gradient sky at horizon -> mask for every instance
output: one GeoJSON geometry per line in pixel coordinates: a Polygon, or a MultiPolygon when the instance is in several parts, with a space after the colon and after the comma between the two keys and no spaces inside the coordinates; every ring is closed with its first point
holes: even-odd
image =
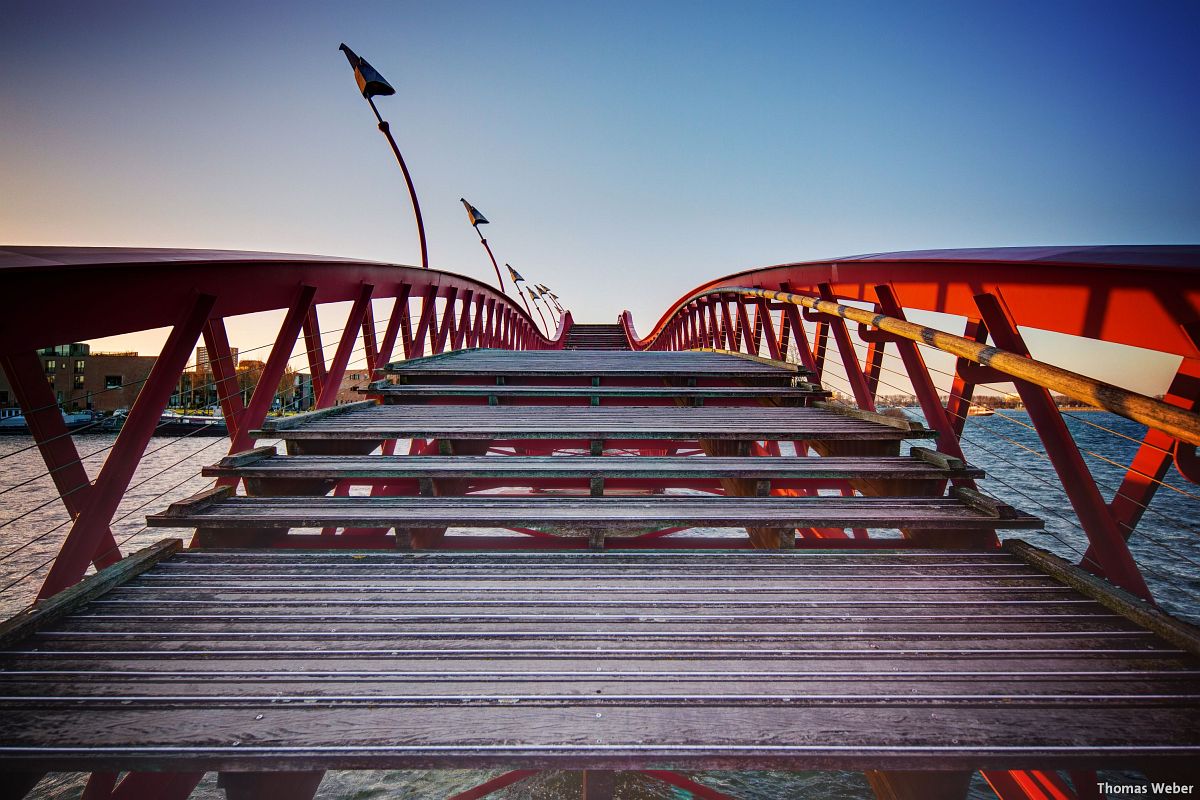
{"type": "Polygon", "coordinates": [[[378,102],[408,159],[425,213],[432,265],[486,280],[492,271],[457,199],[464,195],[492,220],[485,233],[503,262],[554,288],[582,321],[609,321],[627,307],[646,331],[671,302],[703,280],[754,266],[885,250],[1017,245],[1200,242],[1200,60],[1200,3],[550,3],[46,3],[0,1],[0,243],[203,247],[329,254],[416,263],[416,238],[401,177],[337,47],[344,40],[382,72],[399,92],[378,102]]]}

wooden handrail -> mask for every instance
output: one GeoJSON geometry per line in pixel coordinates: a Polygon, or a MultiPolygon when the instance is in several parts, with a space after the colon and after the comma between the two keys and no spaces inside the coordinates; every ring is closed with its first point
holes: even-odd
{"type": "Polygon", "coordinates": [[[885,315],[801,294],[747,287],[723,287],[698,293],[686,301],[712,295],[735,294],[789,303],[871,326],[891,334],[920,343],[994,369],[1019,380],[1023,380],[1159,430],[1182,442],[1200,447],[1200,414],[1058,367],[956,335],[885,315]]]}

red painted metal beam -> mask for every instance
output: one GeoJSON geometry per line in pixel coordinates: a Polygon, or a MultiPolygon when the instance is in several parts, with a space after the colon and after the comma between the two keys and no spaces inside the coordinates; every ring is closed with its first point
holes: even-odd
{"type": "Polygon", "coordinates": [[[295,296],[283,322],[243,417],[243,425],[232,439],[230,453],[240,452],[253,446],[253,441],[248,432],[261,425],[272,405],[292,352],[314,300],[316,289],[310,286],[301,286],[295,296]]]}
{"type": "Polygon", "coordinates": [[[223,319],[212,317],[204,327],[203,335],[219,401],[229,434],[231,439],[235,437],[242,420],[244,405],[238,380],[237,372],[223,319]]]}
{"type": "Polygon", "coordinates": [[[638,770],[639,773],[684,790],[690,793],[692,797],[702,800],[736,800],[732,796],[710,788],[675,772],[662,770],[638,770]]]}
{"type": "Polygon", "coordinates": [[[334,405],[352,353],[361,330],[364,318],[369,308],[374,288],[371,284],[364,284],[349,313],[348,318],[333,359],[328,369],[324,386],[318,396],[316,408],[327,408],[334,405]]]}
{"type": "MultiPolygon", "coordinates": [[[[861,365],[858,360],[858,356],[844,319],[823,314],[823,321],[832,332],[841,358],[848,382],[854,395],[857,406],[861,409],[875,411],[874,399],[861,365]]],[[[832,288],[827,284],[822,284],[819,288],[821,298],[833,302],[837,301],[832,288]]]]}
{"type": "Polygon", "coordinates": [[[53,595],[80,580],[108,532],[110,523],[147,445],[157,426],[162,414],[216,301],[212,295],[201,295],[195,298],[172,331],[138,396],[94,485],[86,506],[75,520],[55,560],[39,593],[39,599],[53,595]]]}
{"type": "MultiPolygon", "coordinates": [[[[1109,581],[1145,599],[1151,599],[1150,592],[1107,505],[1104,501],[1082,456],[1048,390],[1024,381],[1013,381],[1085,533],[1094,549],[1096,561],[1109,581]]],[[[982,317],[998,346],[1013,353],[1028,356],[1029,352],[1011,316],[995,295],[982,294],[975,297],[982,317]]],[[[1092,564],[1086,561],[1081,565],[1088,569],[1092,564]]]]}
{"type": "MultiPolygon", "coordinates": [[[[46,379],[41,361],[36,352],[28,351],[0,357],[0,364],[3,368],[60,498],[69,515],[75,519],[86,506],[93,489],[85,468],[82,463],[72,437],[65,424],[53,391],[46,379]]],[[[90,555],[98,568],[112,564],[121,557],[109,527],[106,523],[98,534],[96,550],[90,555]]]]}
{"type": "Polygon", "coordinates": [[[1035,770],[1031,771],[1001,771],[987,770],[980,773],[995,792],[999,800],[1077,800],[1077,797],[1065,780],[1053,772],[1035,770]]]}
{"type": "Polygon", "coordinates": [[[451,796],[446,800],[478,800],[501,789],[528,778],[539,773],[539,770],[514,770],[491,779],[477,786],[451,796]]]}
{"type": "Polygon", "coordinates": [[[324,348],[319,324],[317,307],[312,305],[303,320],[303,330],[305,353],[310,372],[314,395],[318,397],[322,395],[326,381],[326,366],[324,354],[324,348]]]}

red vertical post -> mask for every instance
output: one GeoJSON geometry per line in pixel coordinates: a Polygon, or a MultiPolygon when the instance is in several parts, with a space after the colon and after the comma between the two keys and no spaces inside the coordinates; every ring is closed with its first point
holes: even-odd
{"type": "MultiPolygon", "coordinates": [[[[977,384],[966,376],[983,367],[960,357],[956,363],[955,373],[947,406],[947,410],[957,437],[961,437],[969,411],[974,389],[977,384]]],[[[963,336],[980,343],[986,342],[988,335],[986,325],[980,320],[967,320],[963,336]]]]}
{"type": "Polygon", "coordinates": [[[218,397],[226,423],[230,438],[234,438],[241,423],[241,417],[244,411],[244,405],[226,329],[222,318],[212,318],[204,327],[203,335],[215,381],[218,397]]]}
{"type": "Polygon", "coordinates": [[[155,429],[216,301],[212,295],[200,295],[195,298],[182,321],[174,327],[138,396],[94,485],[86,506],[76,518],[55,560],[39,593],[39,599],[52,595],[80,581],[109,529],[109,525],[149,440],[155,429]]]}
{"type": "Polygon", "coordinates": [[[312,379],[314,394],[319,397],[323,391],[326,369],[324,351],[316,306],[310,306],[308,313],[303,320],[303,329],[306,354],[312,379]]]}
{"type": "Polygon", "coordinates": [[[362,323],[362,338],[367,369],[369,374],[373,374],[378,365],[378,353],[375,322],[373,310],[373,304],[368,302],[362,323]]]}
{"type": "Polygon", "coordinates": [[[817,314],[815,317],[817,324],[813,346],[814,373],[816,380],[820,381],[822,376],[828,344],[829,325],[825,320],[823,315],[817,314]]]}
{"type": "MultiPolygon", "coordinates": [[[[0,364],[3,368],[60,498],[71,517],[77,517],[86,506],[92,490],[91,482],[81,461],[73,440],[65,424],[53,391],[46,379],[41,359],[34,350],[0,357],[0,364]]],[[[99,534],[97,554],[92,554],[97,567],[107,566],[121,557],[107,523],[99,534]]]]}
{"type": "MultiPolygon", "coordinates": [[[[1048,390],[1025,381],[1013,381],[1091,545],[1097,562],[1109,581],[1145,599],[1150,599],[1151,595],[1122,535],[1048,390]]],[[[1030,355],[1015,322],[995,295],[978,294],[974,299],[991,334],[1000,348],[1025,356],[1030,355]]]]}
{"type": "Polygon", "coordinates": [[[316,403],[316,408],[327,408],[334,405],[367,310],[370,304],[374,286],[369,284],[363,284],[350,312],[332,361],[328,369],[324,385],[316,403]]]}

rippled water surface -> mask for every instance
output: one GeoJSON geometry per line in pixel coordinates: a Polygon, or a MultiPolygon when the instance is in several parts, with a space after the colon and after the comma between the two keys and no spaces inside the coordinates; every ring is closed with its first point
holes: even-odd
{"type": "MultiPolygon", "coordinates": [[[[969,460],[989,472],[980,488],[1046,521],[1045,532],[1020,532],[1020,537],[1077,562],[1087,545],[1059,482],[1024,412],[1006,410],[995,416],[970,418],[962,445],[969,460]]],[[[32,601],[70,522],[29,436],[2,436],[0,444],[0,617],[8,617],[32,601]]],[[[1200,622],[1200,491],[1172,469],[1164,480],[1174,488],[1161,488],[1131,541],[1131,548],[1158,601],[1170,612],[1200,622]]],[[[126,554],[170,535],[184,537],[190,532],[144,528],[144,516],[210,485],[198,470],[224,455],[227,439],[195,438],[153,438],[117,513],[112,532],[126,554]]],[[[745,800],[775,800],[779,798],[827,798],[849,800],[873,797],[861,773],[749,773],[705,772],[692,775],[697,780],[745,800]]],[[[338,772],[327,775],[318,796],[324,798],[444,798],[500,773],[483,771],[410,771],[370,773],[338,772]]],[[[1105,496],[1111,498],[1125,471],[1117,464],[1128,464],[1145,428],[1110,414],[1089,412],[1070,415],[1068,423],[1105,496]]],[[[500,799],[578,797],[578,774],[550,772],[494,794],[500,799]]],[[[678,799],[690,796],[643,777],[627,775],[618,786],[617,797],[678,799]]],[[[74,438],[90,475],[96,476],[113,442],[113,434],[82,434],[74,438]]],[[[60,774],[45,779],[33,796],[41,798],[78,798],[83,784],[80,775],[60,774]]],[[[210,774],[195,797],[223,798],[210,774]]],[[[978,777],[971,795],[976,798],[994,797],[978,777]]],[[[1113,775],[1112,781],[1126,783],[1136,778],[1113,775]]]]}

